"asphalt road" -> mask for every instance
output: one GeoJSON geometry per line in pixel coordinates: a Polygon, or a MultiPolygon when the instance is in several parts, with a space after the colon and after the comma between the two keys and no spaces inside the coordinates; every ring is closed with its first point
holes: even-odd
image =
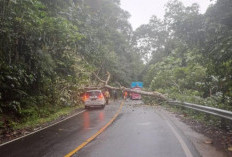
{"type": "MultiPolygon", "coordinates": [[[[121,112],[112,124],[104,131],[92,141],[73,155],[77,157],[139,157],[143,156],[150,157],[197,157],[199,156],[193,145],[184,136],[182,132],[159,112],[152,107],[136,104],[141,102],[135,101],[126,101],[121,112]]],[[[111,103],[103,109],[89,110],[83,112],[74,117],[39,132],[0,147],[0,157],[25,157],[27,156],[32,157],[55,157],[64,156],[79,146],[89,138],[95,134],[110,121],[117,111],[120,105],[120,101],[115,103],[111,103]]]]}

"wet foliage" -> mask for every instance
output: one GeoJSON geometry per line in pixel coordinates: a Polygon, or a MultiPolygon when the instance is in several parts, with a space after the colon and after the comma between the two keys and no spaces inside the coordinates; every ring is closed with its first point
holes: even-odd
{"type": "Polygon", "coordinates": [[[129,84],[131,80],[137,76],[138,68],[143,66],[139,56],[132,48],[129,43],[131,39],[132,31],[131,27],[127,20],[130,14],[120,9],[118,1],[110,0],[99,0],[95,2],[78,0],[0,0],[0,122],[0,128],[13,127],[17,123],[23,122],[29,119],[34,119],[46,117],[64,107],[80,104],[79,95],[83,87],[92,83],[97,82],[92,75],[93,70],[104,79],[107,70],[112,74],[113,83],[118,81],[125,85],[129,84]]]}
{"type": "Polygon", "coordinates": [[[147,64],[144,73],[144,81],[146,87],[153,91],[159,91],[162,93],[168,94],[170,98],[182,101],[191,102],[228,110],[232,110],[232,40],[231,35],[232,31],[231,26],[232,16],[231,1],[227,0],[219,0],[214,4],[209,7],[205,14],[199,14],[199,6],[196,4],[187,7],[177,0],[172,0],[166,6],[166,11],[164,19],[158,19],[155,15],[151,18],[149,23],[140,27],[135,31],[133,40],[136,48],[140,53],[144,55],[144,59],[147,64]]]}

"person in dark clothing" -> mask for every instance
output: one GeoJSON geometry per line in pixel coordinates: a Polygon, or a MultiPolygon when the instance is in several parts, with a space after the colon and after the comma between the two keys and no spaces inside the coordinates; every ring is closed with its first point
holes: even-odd
{"type": "Polygon", "coordinates": [[[113,95],[114,101],[116,101],[118,97],[117,92],[116,90],[113,90],[113,95]]]}

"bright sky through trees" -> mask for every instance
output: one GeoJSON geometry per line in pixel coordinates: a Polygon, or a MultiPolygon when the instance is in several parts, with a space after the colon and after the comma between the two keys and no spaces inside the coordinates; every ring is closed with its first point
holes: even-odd
{"type": "MultiPolygon", "coordinates": [[[[121,0],[121,7],[125,10],[126,10],[131,14],[131,18],[128,20],[131,22],[133,29],[135,29],[141,25],[144,24],[148,23],[149,19],[152,15],[156,15],[157,17],[161,18],[164,16],[165,8],[165,4],[170,0],[121,0]]],[[[197,3],[200,5],[200,9],[201,13],[204,13],[209,5],[213,3],[213,0],[179,0],[182,1],[187,6],[192,4],[193,3],[197,3]]]]}

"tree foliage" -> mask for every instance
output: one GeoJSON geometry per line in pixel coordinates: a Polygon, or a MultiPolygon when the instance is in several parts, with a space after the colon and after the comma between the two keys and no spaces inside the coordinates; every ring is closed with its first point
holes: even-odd
{"type": "Polygon", "coordinates": [[[78,101],[78,92],[86,85],[95,82],[92,76],[93,71],[97,72],[100,76],[104,77],[107,70],[113,75],[113,82],[120,82],[126,86],[133,78],[136,78],[143,67],[143,63],[139,58],[139,54],[135,52],[130,43],[133,31],[127,20],[129,16],[127,12],[122,10],[119,6],[119,1],[111,0],[84,1],[82,0],[0,0],[0,86],[0,114],[4,116],[12,115],[13,120],[26,118],[32,116],[46,116],[62,106],[76,104],[78,101]]]}
{"type": "Polygon", "coordinates": [[[136,48],[139,49],[141,54],[147,54],[151,56],[149,61],[147,64],[144,79],[145,85],[149,87],[152,90],[158,90],[162,92],[167,93],[173,98],[188,101],[198,102],[202,104],[210,98],[208,105],[214,104],[217,108],[218,105],[223,108],[227,108],[231,109],[232,105],[232,74],[231,55],[232,57],[231,28],[232,15],[231,8],[231,1],[227,0],[218,0],[215,4],[210,6],[205,14],[199,14],[199,6],[195,4],[185,7],[180,1],[172,0],[166,6],[166,12],[163,21],[154,16],[151,18],[149,23],[140,27],[135,31],[133,41],[136,48]]]}

